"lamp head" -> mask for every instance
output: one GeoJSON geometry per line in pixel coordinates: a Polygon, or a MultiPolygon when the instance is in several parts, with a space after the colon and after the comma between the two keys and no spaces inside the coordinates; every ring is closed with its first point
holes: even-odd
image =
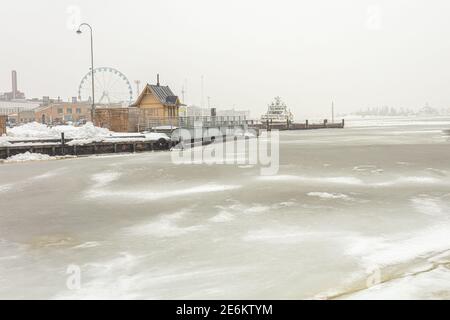
{"type": "Polygon", "coordinates": [[[81,34],[82,32],[79,28],[76,32],[77,34],[81,34]]]}

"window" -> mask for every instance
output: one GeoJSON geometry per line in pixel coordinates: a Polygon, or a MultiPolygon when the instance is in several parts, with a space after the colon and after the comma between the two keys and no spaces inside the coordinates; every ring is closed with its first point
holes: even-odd
{"type": "Polygon", "coordinates": [[[66,111],[68,114],[72,114],[72,108],[67,108],[66,111]]]}
{"type": "Polygon", "coordinates": [[[81,114],[81,108],[76,108],[76,112],[77,114],[81,114]]]}
{"type": "Polygon", "coordinates": [[[63,114],[63,109],[62,108],[58,108],[57,112],[59,113],[57,114],[63,114]]]}

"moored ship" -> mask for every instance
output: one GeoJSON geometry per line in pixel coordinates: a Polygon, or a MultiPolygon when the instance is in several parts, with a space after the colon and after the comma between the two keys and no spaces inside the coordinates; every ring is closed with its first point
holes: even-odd
{"type": "Polygon", "coordinates": [[[287,121],[292,122],[294,117],[293,116],[293,115],[287,107],[280,97],[276,97],[274,101],[268,106],[268,109],[266,113],[262,115],[261,120],[261,122],[266,122],[268,121],[272,123],[281,122],[286,123],[287,121]]]}

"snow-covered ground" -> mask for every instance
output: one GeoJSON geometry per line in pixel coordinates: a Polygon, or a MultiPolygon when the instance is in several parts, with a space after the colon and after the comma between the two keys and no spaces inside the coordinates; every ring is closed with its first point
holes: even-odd
{"type": "MultiPolygon", "coordinates": [[[[46,125],[34,122],[7,129],[7,135],[0,137],[0,146],[11,146],[11,142],[19,140],[59,139],[61,137],[61,133],[64,133],[66,139],[74,139],[67,144],[70,145],[81,145],[96,142],[106,141],[111,142],[134,141],[147,141],[158,140],[162,138],[167,140],[171,139],[166,134],[162,133],[147,133],[143,134],[137,133],[121,133],[113,132],[105,128],[96,127],[90,122],[82,126],[77,127],[70,125],[63,125],[50,127],[46,125]]],[[[29,143],[21,143],[24,144],[31,144],[29,143]]]]}

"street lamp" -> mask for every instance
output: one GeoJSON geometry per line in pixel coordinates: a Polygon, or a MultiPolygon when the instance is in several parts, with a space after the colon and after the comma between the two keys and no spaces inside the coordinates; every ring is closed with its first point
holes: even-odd
{"type": "Polygon", "coordinates": [[[92,88],[92,96],[91,115],[91,120],[94,124],[95,101],[94,96],[94,64],[93,45],[93,35],[92,28],[89,24],[85,23],[81,23],[83,24],[80,24],[78,29],[75,33],[80,34],[82,33],[81,29],[84,25],[90,29],[91,45],[91,66],[92,84],[91,82],[92,88]]]}

